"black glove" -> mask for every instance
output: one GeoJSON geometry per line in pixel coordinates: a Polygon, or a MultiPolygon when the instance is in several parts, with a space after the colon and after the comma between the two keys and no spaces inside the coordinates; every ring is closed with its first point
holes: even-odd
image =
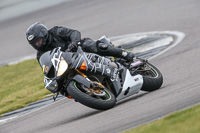
{"type": "Polygon", "coordinates": [[[68,50],[74,52],[76,52],[78,46],[76,42],[71,42],[68,46],[68,50]]]}

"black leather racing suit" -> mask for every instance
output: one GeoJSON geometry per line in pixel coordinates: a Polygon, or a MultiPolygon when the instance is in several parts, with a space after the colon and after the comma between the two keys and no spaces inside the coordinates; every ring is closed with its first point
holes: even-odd
{"type": "Polygon", "coordinates": [[[79,42],[85,52],[94,53],[104,56],[112,56],[126,59],[127,60],[132,60],[134,56],[134,54],[130,52],[127,52],[119,48],[116,48],[111,45],[106,44],[104,43],[93,41],[92,39],[88,38],[81,39],[81,34],[79,31],[64,27],[59,26],[55,26],[48,31],[49,33],[48,39],[47,40],[46,45],[42,50],[37,52],[37,60],[39,61],[40,56],[45,52],[48,51],[52,50],[57,47],[61,47],[61,50],[64,51],[68,49],[68,45],[72,42],[78,43],[79,42]]]}

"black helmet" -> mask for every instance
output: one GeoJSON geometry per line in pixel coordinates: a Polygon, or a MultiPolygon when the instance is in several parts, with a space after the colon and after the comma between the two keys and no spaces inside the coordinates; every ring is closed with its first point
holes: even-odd
{"type": "Polygon", "coordinates": [[[26,37],[29,43],[29,45],[30,43],[32,47],[39,51],[43,51],[46,45],[46,43],[48,36],[48,30],[46,26],[37,22],[37,23],[32,24],[27,30],[26,33],[26,37]]]}

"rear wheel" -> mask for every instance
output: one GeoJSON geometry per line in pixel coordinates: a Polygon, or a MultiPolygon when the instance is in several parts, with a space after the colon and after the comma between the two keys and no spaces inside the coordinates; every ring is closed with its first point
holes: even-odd
{"type": "Polygon", "coordinates": [[[163,82],[163,77],[161,73],[156,67],[151,64],[147,62],[148,63],[145,63],[141,70],[136,71],[143,76],[143,85],[141,90],[146,91],[153,91],[158,89],[162,86],[163,82]]]}
{"type": "Polygon", "coordinates": [[[97,89],[99,88],[91,89],[93,88],[88,88],[81,84],[77,82],[73,81],[71,82],[70,82],[67,88],[67,92],[72,96],[72,98],[81,103],[89,107],[100,110],[106,110],[114,107],[116,103],[116,99],[112,92],[111,92],[106,88],[104,86],[103,90],[102,88],[97,89]]]}

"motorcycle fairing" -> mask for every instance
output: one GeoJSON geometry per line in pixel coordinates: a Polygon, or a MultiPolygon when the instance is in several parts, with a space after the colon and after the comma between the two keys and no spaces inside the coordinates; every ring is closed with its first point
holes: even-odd
{"type": "Polygon", "coordinates": [[[39,62],[44,74],[46,75],[44,76],[47,76],[53,64],[52,63],[50,59],[52,58],[48,58],[52,56],[51,51],[49,51],[45,53],[40,57],[39,62]]]}
{"type": "Polygon", "coordinates": [[[117,101],[118,101],[129,96],[139,92],[142,87],[143,83],[143,77],[140,75],[139,74],[134,76],[131,75],[129,70],[127,68],[125,79],[123,85],[122,90],[118,96],[117,97],[117,101]]]}
{"type": "Polygon", "coordinates": [[[109,78],[111,78],[113,76],[113,72],[118,70],[116,69],[118,68],[113,67],[113,65],[108,65],[111,61],[108,59],[104,57],[102,57],[96,54],[88,53],[80,51],[73,55],[75,56],[72,58],[73,62],[70,68],[73,69],[80,69],[83,63],[85,63],[85,67],[87,67],[83,70],[87,71],[100,74],[101,75],[103,75],[109,78]]]}

